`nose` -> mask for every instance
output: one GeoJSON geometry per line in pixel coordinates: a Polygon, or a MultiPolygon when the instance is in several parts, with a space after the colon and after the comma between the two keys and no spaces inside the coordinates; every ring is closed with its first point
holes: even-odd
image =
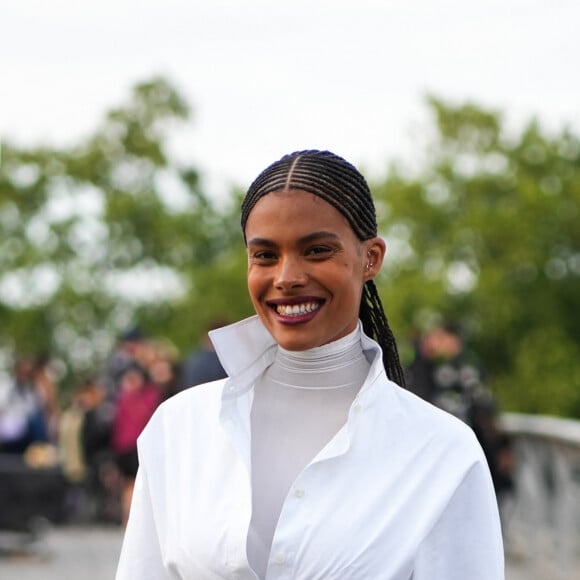
{"type": "Polygon", "coordinates": [[[286,257],[279,260],[274,283],[277,289],[285,291],[303,286],[307,283],[308,277],[303,265],[300,260],[293,257],[286,257]]]}

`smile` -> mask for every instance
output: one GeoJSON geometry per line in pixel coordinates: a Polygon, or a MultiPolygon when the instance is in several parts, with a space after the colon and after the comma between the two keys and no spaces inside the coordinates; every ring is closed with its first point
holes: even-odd
{"type": "Polygon", "coordinates": [[[291,305],[276,305],[276,311],[279,315],[286,316],[298,316],[313,312],[320,308],[320,304],[315,302],[308,302],[304,303],[291,305]]]}

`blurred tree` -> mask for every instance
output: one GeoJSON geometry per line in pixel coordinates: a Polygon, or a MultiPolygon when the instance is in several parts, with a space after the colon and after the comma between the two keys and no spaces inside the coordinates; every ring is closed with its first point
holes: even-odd
{"type": "MultiPolygon", "coordinates": [[[[183,351],[197,343],[207,322],[217,318],[237,319],[252,313],[245,282],[246,260],[239,228],[239,191],[220,204],[204,195],[197,169],[177,163],[169,148],[171,130],[189,121],[188,105],[165,79],[154,79],[136,86],[126,104],[111,111],[89,137],[71,148],[23,148],[4,142],[0,170],[0,352],[53,353],[72,371],[94,366],[108,353],[117,334],[136,322],[148,333],[169,338],[183,351]]],[[[414,333],[440,320],[456,322],[464,329],[470,348],[477,352],[504,409],[580,416],[580,233],[580,139],[569,130],[550,136],[534,121],[517,135],[507,135],[500,115],[468,104],[455,107],[433,98],[428,102],[435,120],[429,141],[417,151],[418,172],[392,164],[385,179],[373,186],[381,231],[390,248],[379,284],[396,335],[411,339],[414,333]]],[[[411,353],[402,340],[403,358],[411,353]]]]}
{"type": "Polygon", "coordinates": [[[109,112],[91,136],[71,148],[46,147],[27,149],[3,142],[0,172],[0,348],[4,352],[52,353],[63,361],[67,370],[91,367],[108,352],[116,335],[135,321],[146,326],[146,331],[170,336],[182,347],[196,342],[205,320],[229,308],[232,318],[250,307],[243,299],[224,301],[224,294],[209,291],[209,287],[229,289],[223,273],[232,268],[231,249],[241,243],[236,213],[229,205],[219,209],[202,192],[197,169],[178,165],[169,152],[169,132],[189,117],[189,108],[173,86],[161,78],[137,85],[126,104],[109,112]]]}
{"type": "Polygon", "coordinates": [[[554,137],[544,133],[537,122],[532,122],[518,135],[507,136],[500,115],[469,104],[455,107],[431,98],[437,130],[425,148],[421,171],[417,175],[392,165],[385,181],[373,189],[378,199],[381,231],[391,248],[380,283],[394,327],[409,337],[436,319],[460,323],[488,373],[488,384],[494,389],[505,409],[528,412],[580,415],[580,293],[580,139],[567,129],[554,137]]]}

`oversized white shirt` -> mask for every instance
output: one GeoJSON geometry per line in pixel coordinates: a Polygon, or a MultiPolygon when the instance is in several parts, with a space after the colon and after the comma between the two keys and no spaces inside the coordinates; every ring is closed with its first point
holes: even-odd
{"type": "MultiPolygon", "coordinates": [[[[286,497],[274,535],[266,580],[500,580],[504,578],[503,548],[496,500],[485,458],[471,430],[459,420],[425,402],[386,379],[379,346],[363,334],[363,347],[373,362],[368,375],[350,409],[347,423],[300,473],[286,497]]],[[[276,344],[255,316],[211,334],[221,361],[230,378],[189,389],[169,399],[157,411],[138,440],[140,465],[116,580],[216,579],[257,580],[246,557],[246,543],[251,514],[251,444],[250,415],[255,381],[274,358],[276,344]]]]}

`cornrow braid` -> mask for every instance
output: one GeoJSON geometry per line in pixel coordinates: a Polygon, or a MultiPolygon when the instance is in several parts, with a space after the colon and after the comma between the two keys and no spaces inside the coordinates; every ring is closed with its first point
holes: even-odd
{"type": "MultiPolygon", "coordinates": [[[[250,212],[259,200],[269,193],[284,190],[301,190],[316,195],[330,204],[346,218],[359,240],[364,241],[377,236],[376,211],[370,190],[364,177],[355,167],[342,158],[328,151],[306,150],[292,153],[283,157],[265,169],[251,184],[242,203],[241,210],[241,224],[245,240],[245,228],[250,212]]],[[[366,334],[374,339],[381,346],[383,353],[383,363],[388,377],[400,385],[405,386],[404,372],[401,366],[395,339],[387,320],[376,286],[370,279],[364,284],[359,311],[359,316],[366,334]]]]}
{"type": "Polygon", "coordinates": [[[363,293],[359,310],[359,318],[361,319],[365,333],[374,338],[378,344],[380,344],[383,350],[383,362],[388,377],[401,386],[405,387],[405,375],[401,365],[395,338],[390,327],[375,284],[373,280],[368,280],[363,287],[363,293]]]}

